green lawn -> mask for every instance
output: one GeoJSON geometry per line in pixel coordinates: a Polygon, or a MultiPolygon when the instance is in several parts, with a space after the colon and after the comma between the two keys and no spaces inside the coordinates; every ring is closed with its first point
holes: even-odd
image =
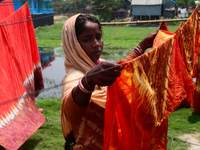
{"type": "MultiPolygon", "coordinates": [[[[64,149],[64,140],[61,129],[60,113],[61,99],[46,99],[36,101],[37,108],[43,108],[43,112],[42,112],[46,119],[46,122],[25,142],[19,150],[60,150],[64,149]]],[[[104,54],[120,53],[119,54],[125,53],[129,53],[133,47],[137,45],[145,36],[152,32],[155,32],[159,27],[133,27],[113,26],[111,27],[107,26],[103,26],[103,38],[105,46],[104,47],[104,54]]],[[[194,114],[193,112],[193,108],[186,108],[182,109],[178,109],[169,116],[168,145],[168,150],[186,150],[189,145],[183,141],[176,137],[185,133],[189,133],[190,134],[200,132],[200,115],[194,114]]],[[[63,55],[61,43],[62,43],[61,36],[62,24],[58,22],[64,22],[60,18],[56,23],[55,19],[55,25],[47,27],[40,27],[35,29],[37,40],[38,46],[45,46],[60,47],[60,51],[61,55],[63,55]]],[[[177,29],[178,25],[174,26],[168,26],[169,30],[173,32],[177,29]]],[[[118,60],[124,57],[123,55],[119,55],[113,60],[117,59],[118,60]]],[[[2,146],[0,149],[3,149],[2,146]]]]}

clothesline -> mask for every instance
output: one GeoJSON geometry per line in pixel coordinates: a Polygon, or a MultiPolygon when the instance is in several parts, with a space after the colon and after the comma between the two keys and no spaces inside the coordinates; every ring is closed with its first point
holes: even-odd
{"type": "Polygon", "coordinates": [[[45,16],[36,18],[28,19],[31,18],[31,16],[30,16],[26,18],[22,18],[15,20],[14,20],[7,22],[0,22],[0,27],[3,26],[5,26],[15,24],[24,22],[31,21],[39,19],[46,18],[53,16],[54,15],[48,15],[50,16],[45,16]],[[20,20],[24,20],[22,21],[18,21],[20,20]],[[23,19],[27,19],[28,20],[25,20],[23,19]]]}
{"type": "Polygon", "coordinates": [[[30,16],[26,18],[22,18],[10,21],[4,22],[0,22],[0,27],[3,26],[15,24],[29,21],[32,21],[32,19],[27,19],[32,17],[30,16]],[[25,21],[25,19],[26,19],[26,20],[25,21]],[[21,20],[23,21],[20,21],[21,20]]]}
{"type": "MultiPolygon", "coordinates": [[[[40,90],[39,90],[32,92],[28,93],[22,96],[11,98],[13,99],[10,99],[0,102],[0,105],[3,105],[14,101],[18,101],[19,99],[24,98],[29,96],[33,96],[42,92],[43,92],[53,89],[57,88],[71,82],[76,81],[81,79],[82,78],[77,78],[75,79],[74,79],[70,81],[61,83],[57,85],[53,86],[40,90]]],[[[123,66],[127,64],[128,63],[130,62],[126,62],[126,63],[115,65],[117,66],[107,68],[101,71],[100,71],[87,75],[88,77],[91,76],[95,75],[102,72],[113,69],[119,66],[123,66]]]]}

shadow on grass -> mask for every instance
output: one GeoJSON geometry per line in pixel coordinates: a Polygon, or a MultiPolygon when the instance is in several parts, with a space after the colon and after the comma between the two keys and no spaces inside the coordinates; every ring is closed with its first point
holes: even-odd
{"type": "Polygon", "coordinates": [[[38,138],[40,139],[29,139],[17,150],[28,150],[26,149],[30,150],[33,150],[36,146],[38,144],[41,142],[42,142],[42,138],[38,138]]]}
{"type": "Polygon", "coordinates": [[[191,123],[196,123],[200,121],[200,114],[196,114],[193,112],[191,116],[188,117],[188,121],[191,123]]]}
{"type": "Polygon", "coordinates": [[[170,150],[176,150],[174,149],[179,150],[187,150],[188,146],[189,148],[189,143],[186,142],[176,137],[170,136],[166,137],[168,138],[168,144],[167,149],[170,150]]]}
{"type": "MultiPolygon", "coordinates": [[[[33,150],[35,148],[38,143],[42,142],[42,141],[41,137],[40,139],[29,139],[17,150],[33,150]]],[[[6,150],[1,146],[0,146],[0,150],[6,150]]]]}

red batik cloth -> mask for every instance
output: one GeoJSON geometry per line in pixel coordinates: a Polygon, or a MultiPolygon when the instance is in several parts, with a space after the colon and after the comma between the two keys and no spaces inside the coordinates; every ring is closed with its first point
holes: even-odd
{"type": "Polygon", "coordinates": [[[1,2],[0,3],[0,21],[5,18],[9,16],[10,14],[14,12],[14,10],[13,1],[11,0],[5,0],[1,2]]]}
{"type": "Polygon", "coordinates": [[[33,93],[31,96],[27,95],[27,94],[44,88],[39,53],[37,46],[35,34],[30,12],[27,3],[6,18],[0,21],[0,43],[1,47],[0,64],[0,88],[1,86],[0,98],[0,144],[7,149],[12,150],[18,149],[44,122],[45,120],[44,116],[41,114],[35,105],[35,96],[33,93]]]}
{"type": "Polygon", "coordinates": [[[120,76],[114,84],[108,87],[107,101],[106,105],[105,116],[104,141],[104,150],[120,149],[126,150],[135,149],[133,150],[150,149],[154,150],[157,149],[167,149],[167,129],[168,125],[167,120],[168,115],[172,113],[179,105],[183,99],[187,97],[187,94],[195,90],[195,84],[192,79],[192,78],[188,72],[181,55],[178,43],[178,39],[175,33],[171,33],[167,31],[159,31],[154,41],[154,48],[150,51],[140,56],[128,63],[122,71],[120,76]]]}

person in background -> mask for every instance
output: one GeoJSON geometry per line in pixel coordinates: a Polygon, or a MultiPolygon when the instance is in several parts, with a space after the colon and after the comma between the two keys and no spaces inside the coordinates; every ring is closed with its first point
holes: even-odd
{"type": "Polygon", "coordinates": [[[66,142],[65,149],[69,148],[69,145],[70,139],[75,139],[74,144],[75,142],[74,150],[89,150],[87,149],[99,150],[103,149],[104,123],[104,116],[107,92],[107,86],[111,85],[120,75],[120,71],[124,68],[124,63],[131,60],[144,53],[145,49],[152,47],[153,41],[157,33],[158,32],[151,33],[139,43],[125,59],[115,63],[111,63],[107,61],[100,59],[100,57],[103,51],[103,46],[102,31],[100,23],[98,19],[92,16],[88,15],[77,14],[69,18],[64,24],[62,32],[62,37],[63,47],[65,54],[65,62],[64,60],[66,74],[63,79],[61,114],[61,119],[62,131],[66,142]]]}

